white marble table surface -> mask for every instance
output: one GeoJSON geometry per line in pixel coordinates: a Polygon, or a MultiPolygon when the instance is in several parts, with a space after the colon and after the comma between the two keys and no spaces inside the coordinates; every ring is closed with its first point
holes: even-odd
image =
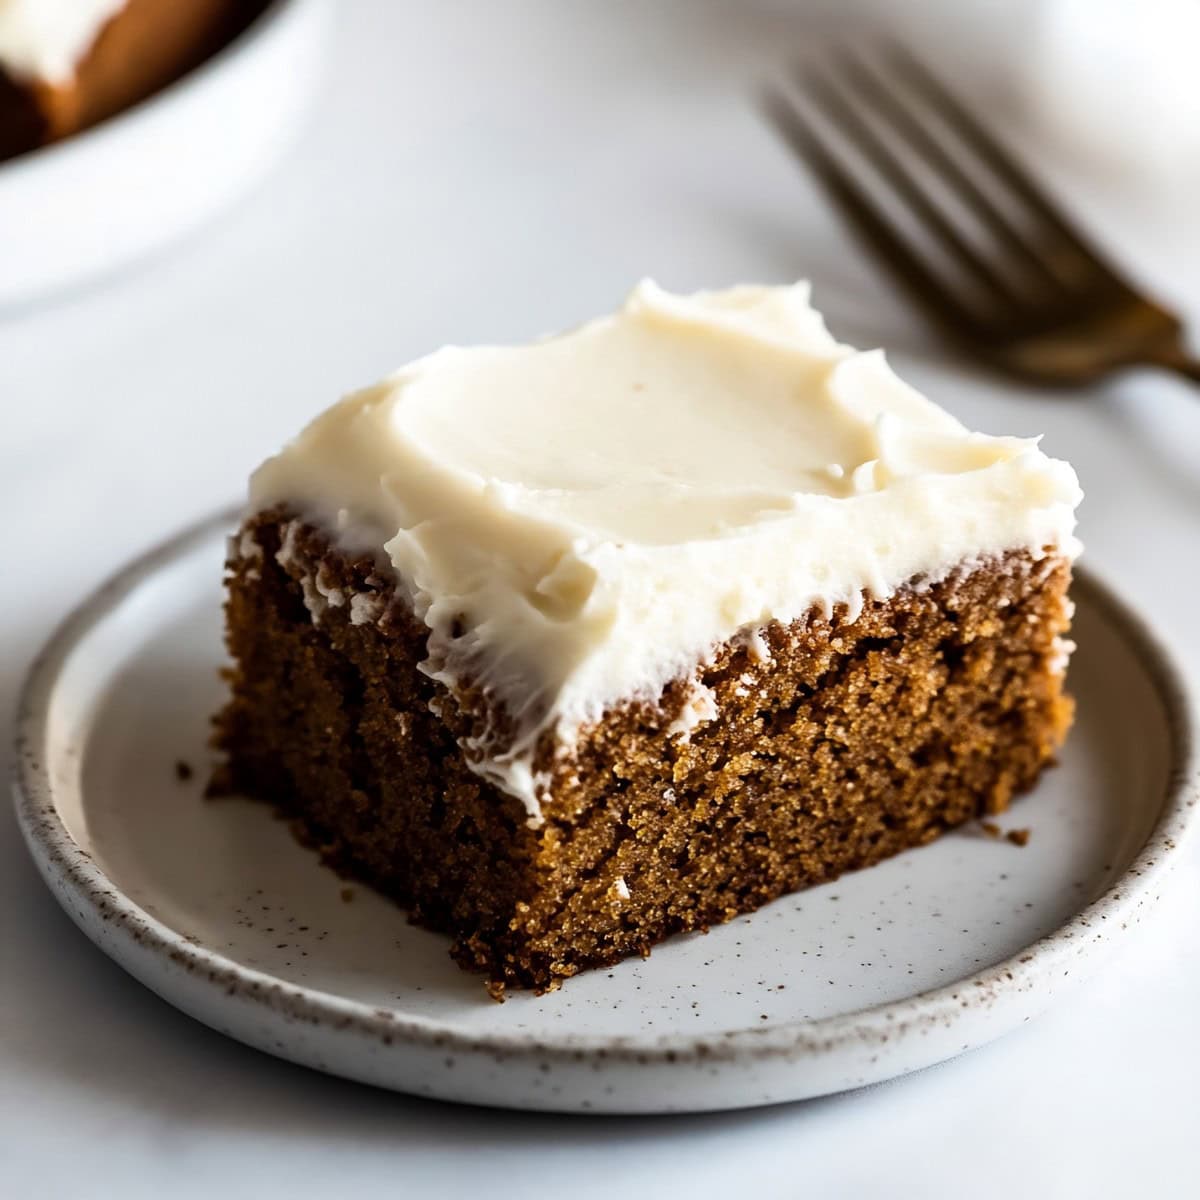
{"type": "MultiPolygon", "coordinates": [[[[1133,376],[1084,398],[1049,398],[930,361],[935,351],[754,116],[752,84],[802,40],[813,10],[798,3],[453,3],[345,2],[320,109],[295,153],[237,209],[160,259],[54,304],[0,317],[0,717],[7,723],[23,667],[64,610],[132,553],[236,496],[255,461],[336,394],[444,341],[521,339],[608,308],[644,273],[678,289],[809,275],[846,338],[894,346],[893,360],[968,420],[996,432],[1045,433],[1047,448],[1074,461],[1088,493],[1081,524],[1090,564],[1146,609],[1200,684],[1200,391],[1160,376],[1133,376]]],[[[124,975],[77,933],[39,882],[6,810],[0,814],[0,1194],[13,1197],[440,1196],[568,1194],[586,1196],[1064,1196],[1193,1195],[1200,1094],[1200,846],[1193,847],[1161,908],[1113,969],[1045,1017],[993,1046],[909,1078],[850,1095],[768,1110],[670,1119],[585,1119],[463,1109],[377,1092],[305,1071],[237,1046],[178,1014],[124,975]]],[[[1114,178],[1057,162],[1058,181],[1098,230],[1162,292],[1200,320],[1200,236],[1187,183],[1114,178]]]]}

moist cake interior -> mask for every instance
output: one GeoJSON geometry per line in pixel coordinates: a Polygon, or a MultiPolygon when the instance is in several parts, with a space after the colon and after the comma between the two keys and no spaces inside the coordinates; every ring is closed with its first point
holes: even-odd
{"type": "Polygon", "coordinates": [[[541,826],[530,827],[525,807],[471,770],[461,746],[483,723],[487,699],[466,690],[457,698],[420,672],[428,632],[373,558],[347,558],[319,531],[280,509],[249,518],[229,563],[228,638],[234,661],[231,702],[218,719],[217,743],[228,759],[215,790],[247,792],[286,811],[328,860],[393,897],[420,923],[451,935],[457,962],[486,976],[497,995],[508,985],[546,990],[583,969],[643,953],[672,933],[707,928],[779,897],[924,843],[972,817],[1000,812],[1035,780],[1064,738],[1072,714],[1061,676],[1070,564],[1063,556],[1013,552],[869,602],[852,622],[843,613],[765,626],[757,639],[733,639],[691,678],[669,684],[658,702],[625,704],[582,732],[569,756],[555,756],[548,742],[540,756],[554,778],[541,826]],[[699,695],[710,719],[694,720],[699,695]]]}

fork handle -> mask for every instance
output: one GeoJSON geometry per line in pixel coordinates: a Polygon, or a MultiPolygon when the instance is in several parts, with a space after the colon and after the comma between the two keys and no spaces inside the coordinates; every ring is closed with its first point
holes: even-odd
{"type": "Polygon", "coordinates": [[[1180,376],[1200,383],[1200,358],[1191,354],[1183,347],[1177,344],[1168,346],[1148,357],[1147,364],[1158,366],[1171,371],[1180,376]]]}

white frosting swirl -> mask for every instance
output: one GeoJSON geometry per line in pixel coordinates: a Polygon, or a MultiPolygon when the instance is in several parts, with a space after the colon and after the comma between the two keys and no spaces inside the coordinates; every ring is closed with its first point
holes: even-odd
{"type": "Polygon", "coordinates": [[[880,352],[857,353],[830,337],[803,284],[676,296],[644,281],[617,314],[523,348],[444,348],[332,407],[253,476],[250,503],[258,510],[283,501],[332,532],[348,550],[370,550],[391,563],[430,632],[427,672],[452,688],[467,678],[483,684],[517,721],[519,740],[500,757],[478,747],[480,772],[523,800],[536,821],[540,783],[530,770],[534,742],[549,727],[563,740],[625,698],[653,698],[733,635],[846,603],[853,619],[866,595],[883,598],[915,577],[932,577],[1015,548],[1075,556],[1074,510],[1082,495],[1071,466],[1042,454],[1035,441],[975,434],[895,377],[880,352]]]}

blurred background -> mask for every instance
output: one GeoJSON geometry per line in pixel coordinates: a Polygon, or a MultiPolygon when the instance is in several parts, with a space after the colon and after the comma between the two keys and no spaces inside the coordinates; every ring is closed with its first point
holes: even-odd
{"type": "MultiPolygon", "coordinates": [[[[150,221],[167,194],[172,236],[74,279],[10,290],[0,312],[0,522],[11,602],[0,607],[0,715],[7,726],[21,673],[57,619],[100,580],[155,540],[241,497],[248,472],[306,420],[346,391],[444,343],[521,341],[611,309],[645,275],[676,291],[809,277],[834,334],[862,346],[885,345],[896,368],[971,426],[997,433],[1045,434],[1045,449],[1074,463],[1087,496],[1080,518],[1088,564],[1146,612],[1200,683],[1200,643],[1190,594],[1200,583],[1200,398],[1194,385],[1145,370],[1078,393],[1051,393],[1003,380],[948,350],[898,294],[762,118],[756,96],[800,54],[820,54],[823,41],[899,34],[981,111],[1124,267],[1194,324],[1200,317],[1200,88],[1194,66],[1200,7],[1194,0],[812,0],[455,0],[275,0],[262,20],[303,8],[291,58],[253,25],[254,54],[223,52],[143,108],[0,167],[0,273],[28,245],[61,242],[92,219],[100,196],[150,221]],[[193,82],[228,80],[211,106],[193,82]],[[182,200],[202,191],[205,203],[192,221],[182,200]]],[[[499,1166],[530,1187],[548,1138],[561,1169],[599,1163],[626,1182],[637,1161],[703,1195],[753,1177],[764,1195],[801,1167],[830,1194],[878,1176],[861,1152],[868,1145],[936,1192],[967,1181],[980,1196],[1010,1191],[1035,1170],[1064,1194],[1108,1195],[1135,1185],[1170,1195],[1194,1124],[1200,982],[1192,917],[1200,895],[1194,871],[1128,961],[1091,998],[986,1051],[866,1095],[727,1119],[593,1125],[443,1109],[329,1082],[224,1043],[157,1003],[75,936],[35,877],[8,817],[0,818],[0,1107],[32,1180],[65,1130],[123,1186],[165,1186],[184,1127],[196,1189],[252,1164],[256,1142],[289,1145],[277,1180],[384,1169],[400,1148],[429,1189],[451,1156],[482,1145],[492,1157],[458,1171],[482,1187],[499,1166]],[[83,993],[113,1018],[101,1039],[75,1021],[70,997],[83,993]],[[930,1163],[928,1131],[956,1149],[930,1163]],[[1083,1139],[1089,1154],[1064,1157],[1063,1144],[1083,1139]],[[601,1158],[618,1142],[628,1160],[601,1158]]]]}
{"type": "MultiPolygon", "coordinates": [[[[611,308],[635,280],[649,274],[674,289],[809,277],[840,336],[905,352],[930,349],[929,338],[762,120],[754,99],[763,83],[831,36],[865,39],[896,28],[1018,145],[1113,251],[1170,302],[1200,306],[1200,277],[1187,267],[1200,121],[1188,119],[1199,104],[1186,55],[1198,17],[1192,0],[1011,0],[1007,2],[756,0],[741,2],[413,4],[363,0],[293,0],[293,7],[325,7],[335,19],[321,31],[318,61],[301,63],[310,110],[294,145],[267,176],[182,241],[92,277],[7,303],[0,319],[0,383],[6,403],[22,408],[22,448],[5,470],[36,473],[29,486],[58,487],[27,442],[50,448],[76,437],[128,459],[129,469],[97,482],[99,505],[158,507],[164,526],[238,493],[248,468],[309,414],[352,386],[444,342],[520,340],[611,308]],[[196,452],[218,427],[221,454],[196,452]]],[[[249,110],[271,105],[280,84],[266,71],[261,92],[247,86],[239,118],[222,109],[215,133],[190,113],[179,136],[208,176],[226,169],[221,147],[249,110]]],[[[124,208],[170,187],[170,172],[146,161],[121,189],[124,208]]],[[[72,225],[93,205],[86,194],[69,194],[37,226],[72,225]]],[[[15,158],[2,168],[0,194],[28,183],[31,164],[15,158]]],[[[1044,427],[1044,414],[1030,405],[1022,427],[1044,427]]],[[[124,117],[78,140],[113,136],[124,117]]],[[[31,234],[8,224],[4,236],[18,242],[31,234]]]]}
{"type": "MultiPolygon", "coordinates": [[[[177,211],[157,212],[154,199],[202,190],[205,180],[230,174],[216,197],[204,197],[199,227],[170,243],[0,306],[1,475],[24,506],[54,515],[55,540],[77,547],[70,569],[82,580],[122,560],[146,541],[240,495],[249,470],[312,414],[349,389],[445,342],[519,341],[613,308],[639,277],[651,276],[673,290],[809,278],[836,334],[860,345],[886,345],[895,364],[965,420],[992,431],[1047,434],[1047,450],[1073,459],[1089,496],[1082,513],[1093,562],[1106,556],[1105,540],[1088,536],[1132,519],[1103,484],[1132,461],[1148,469],[1170,531],[1198,516],[1194,447],[1200,411],[1188,387],[1158,376],[1136,375],[1086,398],[1039,396],[972,370],[969,387],[954,375],[966,366],[940,344],[848,233],[824,196],[765,123],[756,98],[799,54],[818,55],[829,38],[868,43],[896,30],[987,116],[1123,265],[1184,314],[1200,312],[1200,240],[1193,217],[1200,99],[1188,61],[1198,7],[1191,0],[656,0],[654,3],[467,2],[430,6],[380,0],[276,0],[267,17],[302,11],[311,53],[220,57],[142,108],[162,105],[159,140],[144,144],[125,135],[137,111],[74,139],[92,160],[83,183],[94,193],[29,177],[70,160],[73,140],[0,165],[0,219],[7,195],[35,195],[22,223],[0,220],[12,256],[37,237],[51,251],[73,229],[85,227],[102,189],[115,212],[187,225],[177,211]],[[174,95],[235,67],[246,78],[206,109],[209,92],[179,118],[174,95]],[[228,148],[255,116],[294,96],[296,115],[228,148]]],[[[15,521],[8,544],[18,559],[46,552],[44,526],[15,521]]]]}

